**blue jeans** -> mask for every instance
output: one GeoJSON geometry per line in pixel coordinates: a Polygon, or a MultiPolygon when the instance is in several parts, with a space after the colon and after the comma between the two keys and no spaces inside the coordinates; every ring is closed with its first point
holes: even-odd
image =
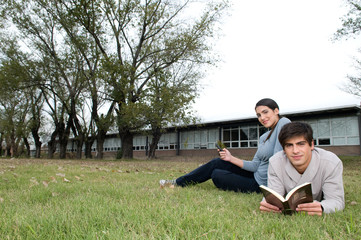
{"type": "Polygon", "coordinates": [[[191,172],[176,179],[177,185],[184,187],[188,185],[196,184],[204,182],[211,178],[216,187],[225,190],[230,190],[238,192],[260,192],[259,185],[256,181],[253,173],[245,170],[229,162],[223,160],[219,158],[215,158],[209,162],[197,168],[191,172]]]}

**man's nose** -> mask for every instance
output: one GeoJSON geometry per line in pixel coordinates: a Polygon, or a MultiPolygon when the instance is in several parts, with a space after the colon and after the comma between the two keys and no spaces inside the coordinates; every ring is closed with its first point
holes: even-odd
{"type": "Polygon", "coordinates": [[[293,145],[293,151],[294,153],[298,153],[299,151],[299,147],[297,145],[293,145]]]}

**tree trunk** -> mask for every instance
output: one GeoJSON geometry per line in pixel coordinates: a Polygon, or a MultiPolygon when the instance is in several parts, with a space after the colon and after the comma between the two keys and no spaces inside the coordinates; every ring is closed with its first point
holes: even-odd
{"type": "Polygon", "coordinates": [[[82,159],[82,152],[83,142],[81,141],[77,141],[77,147],[76,158],[78,159],[82,159]]]}
{"type": "Polygon", "coordinates": [[[4,153],[3,152],[3,144],[2,146],[3,140],[3,133],[0,133],[0,155],[1,157],[4,153]]]}
{"type": "Polygon", "coordinates": [[[152,136],[152,140],[150,146],[150,148],[148,154],[148,159],[151,159],[156,158],[155,151],[156,153],[157,146],[161,137],[162,133],[161,135],[160,129],[156,129],[153,133],[152,136]]]}
{"type": "Polygon", "coordinates": [[[79,134],[76,140],[76,144],[77,148],[76,157],[78,159],[82,159],[82,150],[84,142],[84,139],[83,134],[79,134]]]}
{"type": "Polygon", "coordinates": [[[10,137],[11,145],[11,157],[17,157],[18,153],[18,146],[16,144],[15,134],[14,136],[13,133],[10,137]]]}
{"type": "Polygon", "coordinates": [[[72,119],[69,117],[66,128],[64,123],[61,123],[61,127],[59,128],[60,130],[58,135],[59,137],[59,155],[60,159],[65,159],[66,157],[66,155],[67,145],[70,133],[71,123],[72,119]]]}
{"type": "Polygon", "coordinates": [[[68,137],[65,133],[61,138],[61,140],[59,136],[59,157],[60,159],[64,159],[66,158],[66,154],[68,139],[68,137]]]}
{"type": "Polygon", "coordinates": [[[6,147],[6,156],[10,156],[11,158],[11,147],[12,146],[8,145],[6,147]]]}
{"type": "Polygon", "coordinates": [[[55,151],[56,151],[56,143],[55,138],[54,140],[50,140],[48,143],[48,157],[49,159],[53,159],[55,151]]]}
{"type": "Polygon", "coordinates": [[[98,159],[102,159],[103,157],[104,141],[105,143],[106,132],[101,130],[100,129],[97,135],[97,153],[96,158],[98,159]]]}
{"type": "Polygon", "coordinates": [[[85,137],[85,142],[84,140],[85,148],[85,154],[84,152],[85,158],[90,159],[92,158],[92,153],[91,155],[92,150],[92,146],[95,140],[95,137],[93,136],[89,137],[85,137]]]}
{"type": "Polygon", "coordinates": [[[57,125],[51,136],[51,138],[49,142],[48,143],[48,158],[51,159],[54,157],[54,154],[56,150],[56,137],[58,133],[58,127],[57,125]]]}
{"type": "Polygon", "coordinates": [[[27,139],[27,138],[24,137],[23,139],[26,149],[26,156],[29,157],[30,157],[30,145],[27,139]]]}
{"type": "Polygon", "coordinates": [[[64,143],[60,142],[59,151],[59,158],[62,159],[66,159],[66,147],[67,147],[64,143]]]}
{"type": "Polygon", "coordinates": [[[34,141],[36,150],[35,153],[35,158],[40,158],[41,156],[41,148],[42,142],[40,141],[40,137],[38,133],[38,128],[35,128],[31,129],[31,130],[34,141]]]}
{"type": "Polygon", "coordinates": [[[121,137],[122,153],[122,158],[125,159],[132,159],[133,157],[133,133],[132,133],[128,130],[124,130],[126,131],[119,131],[120,139],[121,137]]]}

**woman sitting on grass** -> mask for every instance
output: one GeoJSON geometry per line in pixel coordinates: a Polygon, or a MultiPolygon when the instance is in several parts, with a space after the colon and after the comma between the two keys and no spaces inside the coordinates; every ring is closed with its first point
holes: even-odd
{"type": "Polygon", "coordinates": [[[259,185],[267,185],[267,175],[269,158],[273,156],[277,152],[283,150],[278,140],[278,135],[282,127],[286,124],[290,122],[290,120],[279,115],[279,109],[278,105],[273,99],[265,98],[256,103],[255,109],[259,122],[265,127],[271,129],[260,137],[258,149],[252,161],[242,160],[233,156],[225,147],[222,151],[218,150],[220,157],[212,160],[189,173],[174,180],[160,180],[161,187],[168,185],[172,185],[185,187],[189,185],[201,183],[211,179],[215,185],[217,187],[224,190],[232,190],[238,192],[260,192],[259,185]]]}

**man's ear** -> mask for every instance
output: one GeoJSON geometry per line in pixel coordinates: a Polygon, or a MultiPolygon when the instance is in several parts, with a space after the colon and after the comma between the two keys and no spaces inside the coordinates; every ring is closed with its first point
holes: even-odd
{"type": "Polygon", "coordinates": [[[314,146],[315,148],[314,143],[314,139],[312,139],[311,150],[314,150],[314,146]]]}

